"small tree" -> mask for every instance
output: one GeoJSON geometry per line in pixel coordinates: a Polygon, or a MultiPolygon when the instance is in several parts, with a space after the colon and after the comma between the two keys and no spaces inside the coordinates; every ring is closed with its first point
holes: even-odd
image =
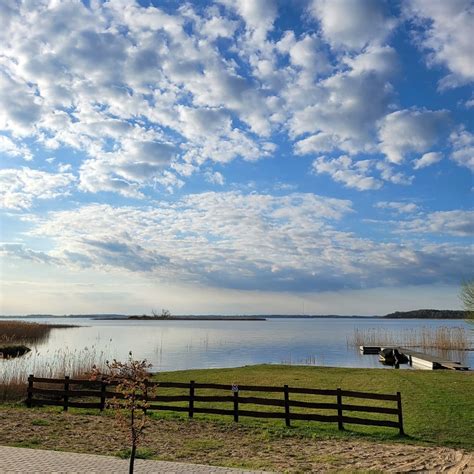
{"type": "Polygon", "coordinates": [[[460,299],[462,300],[464,308],[468,313],[468,319],[474,319],[474,280],[463,281],[461,288],[460,295],[460,299]]]}
{"type": "Polygon", "coordinates": [[[107,361],[107,369],[104,373],[96,368],[93,369],[92,380],[102,380],[108,383],[113,383],[115,387],[115,391],[121,394],[120,400],[115,397],[107,403],[107,407],[115,410],[116,418],[120,426],[128,430],[131,446],[129,469],[129,473],[133,474],[134,470],[134,464],[137,448],[142,438],[146,422],[146,411],[148,407],[147,397],[151,394],[147,382],[149,374],[148,369],[152,366],[145,360],[134,360],[130,351],[128,361],[124,363],[118,361],[114,359],[112,362],[107,361]]]}
{"type": "Polygon", "coordinates": [[[152,316],[156,318],[168,319],[172,316],[171,315],[170,311],[166,309],[162,309],[160,316],[159,313],[155,310],[153,308],[152,312],[152,316]]]}

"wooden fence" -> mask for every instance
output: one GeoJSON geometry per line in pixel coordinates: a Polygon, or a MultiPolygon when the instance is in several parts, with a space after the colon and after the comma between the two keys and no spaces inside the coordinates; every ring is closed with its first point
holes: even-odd
{"type": "MultiPolygon", "coordinates": [[[[190,381],[189,383],[175,382],[146,382],[154,396],[147,396],[147,410],[186,412],[191,419],[195,413],[225,415],[232,416],[237,423],[241,416],[248,417],[284,419],[288,427],[292,420],[299,420],[338,423],[339,430],[344,430],[344,423],[398,428],[400,435],[404,435],[403,424],[401,394],[384,394],[361,392],[338,389],[318,389],[283,386],[284,387],[270,386],[230,385],[190,381]],[[345,402],[344,398],[349,399],[363,399],[396,402],[396,407],[370,406],[345,402]],[[374,413],[395,416],[396,420],[362,418],[346,415],[346,412],[374,413]],[[333,397],[332,401],[326,402],[291,399],[291,394],[333,397]],[[242,405],[250,405],[280,407],[281,411],[260,411],[241,409],[242,405]],[[187,391],[185,395],[156,395],[159,389],[179,389],[187,391]],[[281,394],[281,398],[270,398],[263,396],[242,396],[242,392],[264,392],[274,394],[281,394]],[[199,390],[227,391],[228,395],[199,395],[195,393],[199,390]],[[323,411],[329,410],[335,413],[330,415],[306,412],[295,412],[294,408],[309,409],[323,411]],[[222,408],[195,406],[199,404],[214,403],[229,403],[232,408],[222,408]],[[186,406],[171,405],[174,402],[185,402],[186,406]]],[[[105,409],[109,398],[123,398],[122,394],[113,390],[115,384],[109,384],[104,381],[90,381],[66,377],[62,379],[42,378],[29,375],[26,404],[29,408],[35,405],[47,405],[62,406],[66,412],[69,408],[105,409]],[[44,384],[49,385],[61,385],[60,389],[44,388],[44,384]],[[99,400],[92,403],[91,399],[95,398],[99,400]],[[43,386],[35,387],[35,383],[43,386]]]]}

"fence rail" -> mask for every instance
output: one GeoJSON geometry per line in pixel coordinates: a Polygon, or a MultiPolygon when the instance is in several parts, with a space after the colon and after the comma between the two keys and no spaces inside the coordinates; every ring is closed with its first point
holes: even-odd
{"type": "MultiPolygon", "coordinates": [[[[384,394],[335,389],[319,389],[283,386],[266,386],[234,385],[194,382],[155,382],[147,381],[146,386],[155,390],[172,388],[186,390],[187,394],[175,395],[147,395],[147,411],[151,410],[183,412],[192,418],[195,413],[233,416],[235,422],[242,416],[249,417],[283,419],[288,427],[292,420],[299,420],[338,423],[338,428],[343,431],[345,423],[352,424],[398,428],[400,435],[404,435],[401,394],[384,394]],[[346,415],[347,412],[372,413],[383,415],[394,415],[397,420],[362,418],[346,415]],[[354,399],[360,399],[396,402],[396,407],[374,406],[355,404],[354,399]],[[296,400],[289,397],[294,394],[333,397],[329,402],[296,400]],[[282,411],[260,411],[241,408],[241,405],[249,405],[279,407],[282,411]],[[309,410],[331,410],[333,414],[326,414],[303,412],[294,412],[293,407],[309,410]],[[223,408],[196,406],[196,404],[225,403],[231,407],[223,408]],[[199,390],[226,391],[225,395],[195,394],[199,390]],[[282,398],[270,398],[262,395],[256,396],[251,392],[281,394],[282,398]],[[188,406],[178,406],[171,403],[184,402],[188,406]],[[249,392],[250,395],[242,396],[242,392],[249,392]],[[348,404],[344,398],[350,399],[348,404]]],[[[66,411],[71,407],[104,410],[107,406],[107,400],[113,398],[119,399],[124,398],[123,394],[114,390],[115,383],[109,383],[100,380],[96,381],[66,378],[46,378],[29,375],[26,403],[28,407],[43,405],[61,406],[66,411]],[[61,385],[61,388],[45,388],[44,385],[61,385]],[[96,397],[97,402],[89,401],[96,397]],[[34,383],[43,385],[39,387],[34,383]]]]}

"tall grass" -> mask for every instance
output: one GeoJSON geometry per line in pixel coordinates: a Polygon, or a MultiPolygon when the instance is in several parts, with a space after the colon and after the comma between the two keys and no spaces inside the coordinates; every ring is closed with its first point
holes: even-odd
{"type": "Polygon", "coordinates": [[[87,347],[81,350],[77,350],[59,349],[51,353],[48,351],[42,352],[35,350],[20,358],[10,359],[4,360],[0,359],[0,401],[14,401],[24,399],[26,395],[27,379],[29,374],[33,374],[38,377],[61,378],[67,375],[77,378],[80,378],[92,372],[93,366],[105,370],[107,357],[103,351],[99,352],[93,345],[90,349],[87,347]]]}
{"type": "Polygon", "coordinates": [[[348,337],[347,342],[349,346],[399,346],[415,348],[447,350],[466,351],[469,347],[469,343],[468,332],[463,327],[440,327],[436,328],[422,327],[423,328],[397,330],[381,328],[373,328],[365,329],[355,328],[352,336],[348,337]]]}
{"type": "Polygon", "coordinates": [[[51,330],[58,328],[70,328],[76,326],[63,324],[50,324],[12,320],[0,320],[0,344],[5,343],[13,343],[36,344],[45,341],[49,336],[51,330]]]}

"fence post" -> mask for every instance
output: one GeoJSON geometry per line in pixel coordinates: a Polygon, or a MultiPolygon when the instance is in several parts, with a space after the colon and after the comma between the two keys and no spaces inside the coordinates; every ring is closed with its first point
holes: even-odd
{"type": "Polygon", "coordinates": [[[343,421],[342,402],[342,393],[340,388],[337,388],[337,400],[338,420],[338,429],[340,430],[344,430],[343,421]]]}
{"type": "Polygon", "coordinates": [[[145,390],[143,395],[144,397],[144,401],[143,410],[145,417],[147,413],[148,395],[148,379],[146,379],[144,380],[145,390]]]}
{"type": "Polygon", "coordinates": [[[32,406],[32,402],[33,394],[32,389],[33,391],[33,377],[34,377],[31,373],[28,377],[28,384],[27,395],[27,399],[26,403],[28,408],[31,408],[32,406]]]}
{"type": "Polygon", "coordinates": [[[238,404],[238,391],[234,391],[233,393],[234,401],[233,399],[234,407],[234,421],[237,422],[238,422],[239,418],[239,414],[238,409],[239,411],[238,404]]]}
{"type": "Polygon", "coordinates": [[[68,396],[69,389],[69,381],[70,377],[69,376],[65,376],[64,391],[65,392],[64,397],[63,410],[65,411],[69,410],[68,409],[69,394],[68,396]]]}
{"type": "Polygon", "coordinates": [[[289,389],[288,385],[284,385],[284,391],[285,411],[285,418],[286,426],[290,428],[290,414],[289,395],[289,389]]]}
{"type": "Polygon", "coordinates": [[[106,383],[102,378],[101,383],[100,402],[100,411],[102,411],[105,409],[106,395],[106,383]]]}
{"type": "Polygon", "coordinates": [[[191,381],[190,382],[189,402],[189,418],[193,418],[194,410],[194,401],[195,389],[194,384],[195,386],[195,381],[193,380],[191,381]]]}
{"type": "Polygon", "coordinates": [[[398,416],[399,428],[399,432],[400,436],[404,436],[403,421],[402,410],[401,393],[399,392],[397,392],[397,400],[398,416]]]}

